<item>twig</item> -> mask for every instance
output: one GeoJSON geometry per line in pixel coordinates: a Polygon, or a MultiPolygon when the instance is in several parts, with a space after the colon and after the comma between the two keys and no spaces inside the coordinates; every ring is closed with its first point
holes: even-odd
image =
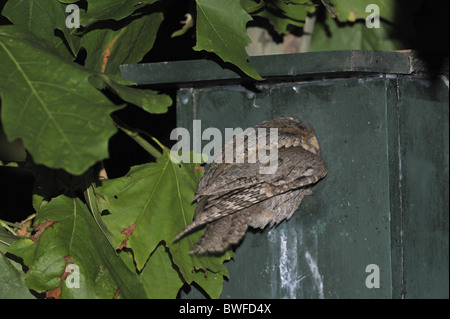
{"type": "Polygon", "coordinates": [[[20,226],[15,225],[17,224],[12,223],[2,220],[0,220],[0,226],[1,226],[7,230],[12,234],[15,236],[17,236],[17,234],[11,227],[19,228],[20,226]]]}
{"type": "Polygon", "coordinates": [[[130,137],[145,150],[156,159],[157,159],[162,156],[162,153],[160,152],[153,146],[147,141],[139,135],[139,133],[130,130],[125,128],[117,123],[117,121],[116,120],[115,124],[117,127],[130,137]]]}
{"type": "MultiPolygon", "coordinates": [[[[15,236],[19,236],[17,234],[11,227],[15,228],[19,228],[19,229],[23,228],[23,225],[6,221],[0,219],[0,226],[4,227],[4,228],[10,232],[15,236]]],[[[31,231],[32,229],[33,228],[27,227],[27,231],[31,231]]]]}

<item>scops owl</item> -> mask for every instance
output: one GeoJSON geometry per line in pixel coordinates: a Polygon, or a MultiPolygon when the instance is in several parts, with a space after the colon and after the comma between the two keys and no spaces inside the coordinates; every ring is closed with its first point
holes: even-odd
{"type": "Polygon", "coordinates": [[[206,225],[205,232],[191,250],[189,254],[221,253],[240,242],[249,227],[264,229],[268,225],[273,226],[291,217],[298,207],[304,196],[312,194],[311,186],[327,175],[327,165],[320,156],[318,140],[312,130],[300,121],[292,118],[283,117],[272,120],[265,121],[255,126],[253,131],[266,132],[264,143],[273,135],[273,128],[277,129],[275,135],[276,139],[274,144],[278,151],[276,171],[262,175],[261,170],[268,162],[262,163],[259,159],[253,162],[248,160],[261,146],[256,142],[251,150],[250,137],[246,137],[246,148],[241,148],[245,154],[236,154],[236,136],[225,144],[222,149],[221,160],[212,162],[209,168],[199,183],[193,201],[197,203],[193,221],[174,238],[174,242],[197,229],[206,225]],[[233,143],[234,152],[233,156],[234,162],[223,162],[226,144],[233,143]],[[243,163],[236,163],[236,158],[240,155],[244,157],[243,163]],[[265,127],[266,130],[257,130],[265,127]]]}

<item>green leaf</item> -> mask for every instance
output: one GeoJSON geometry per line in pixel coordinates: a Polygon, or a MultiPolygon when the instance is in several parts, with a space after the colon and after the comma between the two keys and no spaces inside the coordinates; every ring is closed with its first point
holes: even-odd
{"type": "Polygon", "coordinates": [[[202,231],[191,234],[176,243],[171,242],[178,232],[191,222],[195,208],[191,203],[201,172],[198,168],[198,164],[175,163],[170,160],[169,151],[165,149],[163,155],[159,158],[157,163],[150,163],[132,167],[125,177],[103,181],[103,187],[96,189],[100,192],[102,205],[110,214],[106,214],[103,218],[108,228],[115,237],[114,244],[116,248],[132,248],[138,270],[142,269],[150,256],[158,245],[163,242],[170,252],[172,259],[184,281],[188,283],[195,281],[206,290],[213,280],[209,278],[209,274],[205,279],[205,273],[216,273],[221,276],[229,275],[222,262],[232,257],[229,252],[221,256],[190,256],[189,251],[201,235],[202,231]],[[193,270],[201,270],[203,278],[194,276],[193,270]]]}
{"type": "Polygon", "coordinates": [[[182,287],[183,283],[178,273],[174,268],[169,256],[163,245],[160,245],[151,255],[141,274],[141,278],[145,289],[149,298],[154,299],[168,298],[175,299],[180,288],[182,287]]]}
{"type": "MultiPolygon", "coordinates": [[[[14,241],[18,239],[18,236],[16,236],[12,234],[3,227],[2,228],[0,224],[0,252],[1,252],[5,253],[7,249],[14,241]]],[[[1,225],[1,221],[0,223],[1,225]]]]}
{"type": "Polygon", "coordinates": [[[212,299],[219,299],[222,292],[224,276],[219,273],[208,272],[198,271],[193,272],[194,280],[199,286],[203,288],[212,299]]]}
{"type": "Polygon", "coordinates": [[[256,2],[253,0],[240,0],[240,3],[242,7],[247,13],[251,14],[255,13],[260,10],[264,8],[265,4],[265,2],[264,1],[256,2]]]}
{"type": "MultiPolygon", "coordinates": [[[[153,46],[160,25],[164,18],[162,13],[158,12],[143,16],[132,21],[127,25],[116,31],[109,29],[96,29],[87,33],[83,38],[82,44],[87,51],[87,58],[85,62],[85,66],[91,69],[104,73],[115,75],[119,75],[119,66],[123,64],[139,62],[143,57],[153,46]]],[[[151,113],[165,113],[172,102],[169,96],[150,90],[143,90],[122,85],[116,77],[97,75],[96,77],[101,80],[102,85],[95,85],[102,88],[106,86],[125,101],[136,105],[151,113]]]]}
{"type": "Polygon", "coordinates": [[[88,8],[86,13],[81,15],[81,24],[87,25],[98,20],[105,20],[109,19],[120,20],[128,16],[132,13],[138,9],[150,4],[152,4],[158,0],[126,0],[128,1],[120,0],[88,0],[88,8]]]}
{"type": "Polygon", "coordinates": [[[84,198],[85,202],[95,221],[98,227],[101,231],[113,249],[114,252],[116,253],[111,241],[112,235],[107,228],[103,221],[101,217],[101,212],[97,205],[98,199],[97,201],[96,182],[92,177],[95,176],[84,175],[84,181],[86,186],[84,188],[84,198]]]}
{"type": "MultiPolygon", "coordinates": [[[[73,55],[75,55],[77,50],[75,47],[74,40],[69,29],[65,26],[66,15],[64,9],[66,7],[57,1],[51,0],[30,1],[28,0],[11,0],[6,2],[2,14],[10,20],[14,25],[32,32],[43,41],[51,41],[55,47],[60,47],[63,43],[59,37],[55,35],[55,29],[62,31],[73,55]]],[[[66,51],[68,50],[62,47],[62,50],[66,51]]]]}
{"type": "Polygon", "coordinates": [[[23,281],[23,275],[13,264],[13,262],[6,258],[0,250],[0,299],[31,299],[35,298],[31,294],[28,289],[25,285],[23,281]]]}
{"type": "Polygon", "coordinates": [[[380,22],[380,28],[367,28],[364,22],[349,23],[341,26],[333,19],[329,18],[322,24],[316,24],[310,46],[310,51],[351,50],[385,50],[385,51],[402,49],[402,43],[392,38],[392,26],[386,23],[380,22]]]}
{"type": "Polygon", "coordinates": [[[396,11],[397,13],[396,6],[399,4],[394,1],[390,0],[374,0],[369,2],[365,1],[357,0],[348,0],[344,1],[334,1],[334,8],[338,19],[343,22],[347,21],[354,22],[358,19],[365,19],[372,11],[366,12],[366,9],[369,4],[377,5],[379,8],[381,17],[389,21],[394,22],[396,11]]]}
{"type": "Polygon", "coordinates": [[[94,74],[76,64],[65,61],[49,48],[41,45],[39,39],[34,40],[33,35],[15,26],[0,26],[0,73],[4,79],[0,82],[0,93],[2,101],[1,117],[5,132],[10,141],[20,137],[36,163],[44,164],[52,168],[63,168],[73,174],[80,174],[96,162],[108,156],[108,140],[116,131],[110,113],[121,108],[112,103],[100,92],[89,84],[89,78],[94,74]]]}
{"type": "Polygon", "coordinates": [[[231,1],[215,0],[196,0],[197,4],[197,42],[194,50],[200,51],[203,50],[217,54],[223,61],[232,63],[238,67],[245,73],[255,79],[261,80],[262,79],[255,69],[248,64],[247,59],[249,57],[245,50],[245,46],[251,42],[246,32],[246,25],[248,21],[252,20],[251,16],[242,8],[239,1],[235,0],[231,1]]]}
{"type": "Polygon", "coordinates": [[[13,235],[7,231],[2,227],[0,227],[0,252],[5,252],[6,250],[9,246],[14,240],[14,235],[13,235]]]}
{"type": "Polygon", "coordinates": [[[34,243],[29,239],[25,239],[14,242],[7,251],[22,258],[25,264],[29,266],[26,278],[26,284],[28,288],[41,292],[61,287],[61,298],[112,298],[117,296],[127,298],[145,298],[146,294],[137,274],[129,269],[124,263],[120,257],[116,256],[86,207],[79,199],[71,198],[61,195],[42,207],[34,224],[46,225],[34,243]],[[79,288],[71,288],[66,284],[67,278],[63,275],[68,264],[73,264],[79,269],[79,288]]]}
{"type": "Polygon", "coordinates": [[[162,13],[156,12],[151,14],[143,16],[132,21],[127,25],[117,30],[105,29],[94,29],[83,36],[82,45],[87,50],[87,57],[85,62],[85,66],[93,70],[104,73],[119,74],[119,66],[123,64],[134,63],[140,62],[146,53],[153,47],[159,27],[164,18],[162,13]]]}
{"type": "Polygon", "coordinates": [[[168,107],[172,105],[172,100],[169,95],[161,94],[152,90],[135,88],[120,84],[115,81],[116,77],[112,77],[102,74],[98,74],[94,76],[103,82],[102,87],[107,87],[113,92],[118,95],[121,99],[125,101],[136,105],[142,108],[147,112],[155,114],[159,114],[167,112],[168,107]]]}
{"type": "Polygon", "coordinates": [[[289,25],[300,27],[304,25],[307,13],[315,9],[312,4],[305,0],[305,4],[311,4],[309,5],[298,5],[291,3],[286,3],[285,1],[277,0],[268,2],[264,9],[256,14],[257,15],[268,19],[275,29],[279,34],[286,33],[289,25]]]}
{"type": "Polygon", "coordinates": [[[124,100],[131,103],[141,107],[147,112],[155,114],[159,114],[167,112],[168,107],[172,105],[172,101],[170,97],[164,94],[160,94],[156,91],[139,89],[121,85],[116,84],[115,82],[111,82],[108,86],[114,92],[124,100]]]}

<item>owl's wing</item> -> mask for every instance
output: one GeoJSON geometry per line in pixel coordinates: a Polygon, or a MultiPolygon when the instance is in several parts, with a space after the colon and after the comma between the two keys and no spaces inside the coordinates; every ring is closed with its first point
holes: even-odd
{"type": "MultiPolygon", "coordinates": [[[[195,198],[198,202],[193,221],[174,238],[175,242],[191,231],[206,224],[251,206],[272,197],[316,182],[327,174],[327,168],[325,162],[318,156],[307,151],[300,147],[280,148],[279,154],[278,171],[274,174],[259,174],[260,164],[233,164],[234,167],[225,167],[213,166],[214,170],[206,172],[207,181],[195,198]]],[[[216,164],[220,165],[230,165],[228,164],[216,164]]]]}
{"type": "Polygon", "coordinates": [[[210,167],[204,176],[198,186],[194,200],[206,195],[217,197],[235,190],[247,188],[260,183],[265,182],[275,186],[282,186],[291,187],[293,182],[299,187],[314,183],[325,176],[327,172],[327,166],[320,156],[307,151],[300,146],[296,147],[282,147],[278,149],[278,165],[274,174],[260,174],[260,169],[265,166],[259,162],[253,163],[234,164],[220,163],[212,163],[210,167]]]}
{"type": "Polygon", "coordinates": [[[239,189],[229,193],[224,194],[220,197],[204,196],[200,196],[194,215],[194,221],[177,234],[173,241],[175,242],[194,230],[211,222],[222,218],[259,202],[268,196],[260,193],[260,187],[255,186],[241,190],[239,189]]]}
{"type": "Polygon", "coordinates": [[[326,163],[320,156],[307,151],[301,147],[291,147],[287,148],[280,148],[277,172],[274,174],[262,174],[261,179],[271,185],[276,186],[284,187],[284,185],[289,186],[289,188],[297,188],[316,183],[316,182],[325,177],[328,171],[326,163]]]}
{"type": "Polygon", "coordinates": [[[194,199],[194,201],[201,196],[210,195],[221,195],[236,189],[245,188],[258,183],[261,181],[259,177],[259,169],[260,165],[257,163],[230,164],[226,163],[212,163],[198,185],[194,199]]]}

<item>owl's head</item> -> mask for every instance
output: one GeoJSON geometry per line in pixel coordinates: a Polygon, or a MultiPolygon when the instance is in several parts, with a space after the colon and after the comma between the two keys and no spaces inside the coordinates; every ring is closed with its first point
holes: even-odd
{"type": "MultiPolygon", "coordinates": [[[[314,133],[310,128],[300,121],[291,117],[281,117],[274,119],[265,121],[254,127],[259,128],[277,128],[278,130],[279,138],[286,135],[290,135],[300,142],[299,145],[309,152],[319,155],[320,153],[320,148],[316,137],[314,133]]],[[[293,146],[297,146],[295,142],[294,142],[293,146]]]]}

